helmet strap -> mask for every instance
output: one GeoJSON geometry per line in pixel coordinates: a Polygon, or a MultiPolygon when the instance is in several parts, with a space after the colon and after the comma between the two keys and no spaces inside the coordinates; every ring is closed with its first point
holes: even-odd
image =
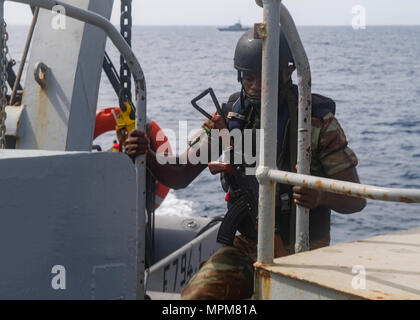
{"type": "Polygon", "coordinates": [[[261,104],[261,99],[258,99],[252,98],[249,96],[248,95],[243,85],[242,84],[241,95],[241,104],[243,105],[245,97],[252,105],[259,107],[261,104]]]}
{"type": "Polygon", "coordinates": [[[238,83],[239,81],[242,85],[242,72],[238,70],[237,72],[238,74],[238,83]]]}

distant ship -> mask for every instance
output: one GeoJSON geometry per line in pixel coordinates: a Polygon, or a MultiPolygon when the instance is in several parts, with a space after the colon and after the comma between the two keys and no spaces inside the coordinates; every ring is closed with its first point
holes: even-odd
{"type": "Polygon", "coordinates": [[[250,29],[247,27],[243,27],[240,22],[238,22],[233,25],[225,28],[218,28],[219,31],[246,31],[250,29]]]}

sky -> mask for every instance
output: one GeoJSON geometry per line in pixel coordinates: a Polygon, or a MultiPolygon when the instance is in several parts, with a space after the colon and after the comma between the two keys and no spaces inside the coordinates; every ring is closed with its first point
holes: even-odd
{"type": "MultiPolygon", "coordinates": [[[[262,9],[257,7],[254,0],[133,0],[133,24],[138,25],[216,25],[220,26],[229,25],[239,20],[245,25],[251,25],[262,20],[262,9]]],[[[294,18],[297,25],[338,25],[351,26],[356,14],[351,11],[356,6],[361,6],[365,9],[366,25],[420,25],[420,0],[282,0],[294,18]]],[[[5,10],[7,24],[30,24],[31,12],[23,5],[6,1],[5,10]]],[[[111,21],[119,25],[120,0],[115,0],[111,21]]]]}

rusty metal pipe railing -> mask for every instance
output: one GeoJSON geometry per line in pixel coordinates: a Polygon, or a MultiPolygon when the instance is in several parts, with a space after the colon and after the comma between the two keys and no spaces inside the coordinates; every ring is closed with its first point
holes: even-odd
{"type": "MultiPolygon", "coordinates": [[[[296,64],[299,97],[298,98],[298,135],[297,158],[297,173],[302,174],[310,175],[311,153],[311,115],[312,105],[311,82],[311,73],[309,61],[292,16],[283,4],[281,8],[280,18],[281,24],[296,64]]],[[[296,228],[295,251],[296,253],[309,250],[309,209],[300,206],[296,206],[296,228]]]]}
{"type": "MultiPolygon", "coordinates": [[[[390,201],[395,202],[420,203],[420,190],[387,188],[360,184],[318,177],[310,176],[311,147],[311,75],[309,62],[293,19],[285,6],[280,3],[280,19],[281,25],[289,44],[296,64],[298,77],[299,98],[298,143],[298,173],[285,172],[266,167],[259,167],[257,171],[257,177],[261,184],[268,184],[274,181],[276,182],[299,186],[350,196],[376,200],[390,201]]],[[[309,249],[309,210],[298,207],[296,221],[296,239],[295,252],[301,252],[309,249]]],[[[267,215],[268,206],[260,205],[260,217],[267,215]]],[[[266,6],[266,1],[256,0],[256,3],[260,6],[266,6]]],[[[264,233],[269,232],[271,233],[271,229],[259,230],[264,233]]],[[[259,246],[271,246],[271,244],[259,243],[259,246]]],[[[267,150],[267,145],[264,146],[261,150],[267,150]]],[[[276,130],[271,133],[274,137],[276,130]]],[[[275,113],[270,115],[275,118],[275,113]]],[[[271,262],[269,259],[267,263],[271,262]]]]}
{"type": "MultiPolygon", "coordinates": [[[[277,132],[278,86],[279,75],[278,71],[279,65],[279,51],[280,27],[279,23],[280,15],[280,6],[281,0],[264,0],[264,28],[255,30],[258,36],[263,39],[262,77],[261,127],[263,130],[261,134],[260,168],[267,170],[276,168],[276,157],[277,135],[272,133],[277,132]]],[[[258,242],[260,245],[258,247],[257,261],[261,263],[272,263],[274,256],[274,238],[275,194],[276,190],[274,182],[265,180],[260,182],[259,195],[258,242]]]]}
{"type": "MultiPolygon", "coordinates": [[[[14,2],[25,4],[35,7],[51,10],[56,6],[60,6],[64,7],[66,16],[73,18],[97,27],[103,30],[113,43],[127,62],[134,79],[136,90],[136,105],[137,109],[136,116],[136,126],[145,132],[146,120],[146,85],[144,75],[140,64],[130,47],[117,29],[113,26],[111,22],[99,14],[81,9],[63,2],[54,0],[7,0],[14,2]]],[[[136,264],[137,268],[136,272],[137,276],[137,299],[144,299],[144,280],[145,258],[145,220],[146,182],[146,156],[143,155],[136,158],[135,166],[136,168],[137,192],[137,219],[136,223],[137,227],[136,256],[137,260],[136,264]]],[[[4,20],[3,10],[4,0],[0,0],[0,21],[4,20]]]]}
{"type": "Polygon", "coordinates": [[[266,178],[280,183],[305,187],[353,197],[394,202],[415,203],[420,203],[420,190],[416,189],[390,188],[367,185],[319,177],[298,174],[277,170],[269,170],[266,174],[266,178]]]}
{"type": "MultiPolygon", "coordinates": [[[[279,16],[272,20],[264,19],[267,31],[280,22],[294,58],[297,70],[299,98],[298,109],[298,147],[297,158],[298,174],[310,174],[311,153],[310,149],[311,137],[311,75],[309,62],[294,21],[286,7],[278,0],[278,8],[274,6],[273,1],[265,0],[261,1],[257,0],[257,4],[264,7],[264,18],[270,10],[278,10],[279,16]]],[[[272,147],[277,145],[276,141],[277,123],[277,103],[273,105],[262,104],[262,116],[261,127],[263,131],[261,143],[261,161],[262,165],[256,172],[263,191],[260,191],[259,211],[259,219],[268,219],[273,224],[273,220],[275,204],[275,197],[266,186],[275,187],[273,181],[264,178],[267,173],[276,167],[271,162],[267,165],[263,160],[270,156],[265,153],[270,153],[275,156],[276,152],[272,147]]],[[[298,205],[296,216],[296,232],[295,251],[299,252],[309,250],[309,210],[298,205]]],[[[259,227],[259,237],[265,242],[259,242],[259,251],[263,253],[257,262],[271,263],[272,259],[269,255],[269,251],[272,250],[274,240],[272,235],[274,227],[262,223],[259,227]]],[[[278,82],[272,82],[271,88],[265,85],[264,74],[265,70],[279,70],[274,61],[269,64],[265,60],[274,58],[278,63],[278,54],[273,51],[269,52],[263,46],[263,83],[262,102],[266,95],[277,94],[278,82]],[[269,59],[269,53],[275,56],[269,59]]],[[[278,40],[271,39],[273,46],[278,45],[278,40]]]]}

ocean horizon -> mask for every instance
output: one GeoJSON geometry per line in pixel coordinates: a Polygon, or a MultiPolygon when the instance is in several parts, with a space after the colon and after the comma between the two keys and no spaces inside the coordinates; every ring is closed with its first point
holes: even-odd
{"type": "MultiPolygon", "coordinates": [[[[357,168],[361,183],[396,188],[420,188],[420,81],[420,47],[418,43],[420,25],[367,26],[366,30],[354,30],[349,26],[297,26],[311,64],[313,91],[331,98],[337,103],[336,116],[344,130],[350,147],[357,155],[359,162],[357,168]]],[[[169,26],[135,25],[133,29],[133,49],[141,64],[146,78],[148,109],[148,117],[158,123],[163,129],[178,131],[180,121],[186,121],[189,128],[199,128],[204,119],[202,115],[192,108],[190,101],[205,89],[212,87],[221,103],[226,101],[231,94],[240,90],[233,64],[234,49],[241,32],[219,32],[216,26],[169,26]]],[[[404,204],[368,200],[368,205],[362,212],[350,215],[333,213],[331,221],[332,243],[348,242],[395,231],[420,226],[420,208],[418,204],[404,204]]],[[[172,190],[158,211],[159,215],[204,216],[215,217],[226,213],[225,196],[217,176],[212,176],[206,169],[190,186],[182,190],[172,190]]],[[[9,51],[11,56],[19,64],[29,25],[9,25],[9,51]]],[[[107,78],[103,72],[97,108],[118,106],[118,100],[107,78]]],[[[111,146],[115,134],[110,132],[98,138],[95,142],[105,150],[111,146]]],[[[119,54],[109,40],[106,50],[119,71],[119,54]]],[[[178,142],[172,148],[182,153],[187,147],[187,141],[178,142]]]]}

